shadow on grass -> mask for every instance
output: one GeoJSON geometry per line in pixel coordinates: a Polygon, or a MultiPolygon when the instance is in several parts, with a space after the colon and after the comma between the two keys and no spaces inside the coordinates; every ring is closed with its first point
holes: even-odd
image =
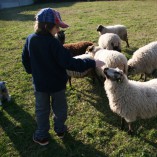
{"type": "Polygon", "coordinates": [[[139,48],[135,47],[129,47],[131,48],[126,48],[122,50],[129,55],[133,55],[133,53],[139,48]]]}
{"type": "MultiPolygon", "coordinates": [[[[108,97],[107,99],[106,93],[103,86],[99,84],[94,84],[96,85],[93,85],[91,90],[87,90],[85,89],[83,90],[79,90],[75,88],[73,88],[74,92],[75,90],[79,96],[80,101],[85,101],[96,108],[96,109],[102,113],[103,113],[102,120],[106,122],[114,127],[118,128],[121,132],[123,130],[119,129],[121,128],[121,117],[116,114],[112,112],[109,106],[108,97]]],[[[143,134],[143,132],[149,132],[151,128],[152,129],[157,130],[157,127],[156,118],[152,117],[154,118],[144,120],[140,119],[133,123],[134,136],[138,138],[148,144],[154,147],[155,148],[157,148],[157,144],[156,142],[157,136],[156,132],[153,134],[151,135],[155,138],[150,139],[143,134]],[[143,128],[143,130],[139,131],[142,126],[143,128]]],[[[128,125],[126,122],[124,131],[127,132],[128,130],[128,125]]],[[[88,83],[92,84],[91,82],[88,83]]]]}
{"type": "Polygon", "coordinates": [[[75,4],[77,2],[67,2],[65,3],[46,3],[36,4],[28,6],[19,7],[15,8],[12,8],[0,10],[0,20],[7,21],[34,21],[35,19],[35,15],[40,9],[49,7],[57,10],[57,8],[68,7],[69,7],[75,4]],[[35,11],[35,13],[33,14],[29,14],[29,12],[32,12],[30,11],[35,11]],[[26,13],[27,11],[28,13],[26,13]]]}
{"type": "MultiPolygon", "coordinates": [[[[105,154],[98,151],[94,148],[89,145],[84,145],[81,141],[77,141],[69,134],[66,135],[63,144],[66,146],[60,145],[56,140],[52,138],[50,140],[50,144],[47,146],[42,147],[37,144],[33,143],[32,139],[32,135],[35,129],[36,125],[36,123],[33,117],[31,117],[29,113],[25,111],[24,111],[13,99],[11,103],[6,103],[3,108],[3,109],[0,113],[0,125],[7,136],[17,151],[16,153],[15,153],[13,149],[9,149],[11,150],[10,154],[14,154],[18,153],[20,157],[37,157],[35,156],[42,157],[44,156],[49,157],[53,157],[51,156],[58,157],[62,157],[60,156],[69,157],[78,157],[82,156],[89,157],[94,157],[96,156],[103,157],[107,156],[105,154]]],[[[28,105],[26,104],[21,104],[21,106],[28,105]]],[[[4,155],[3,152],[1,152],[1,155],[4,155]]],[[[6,142],[6,148],[8,144],[6,142]]]]}

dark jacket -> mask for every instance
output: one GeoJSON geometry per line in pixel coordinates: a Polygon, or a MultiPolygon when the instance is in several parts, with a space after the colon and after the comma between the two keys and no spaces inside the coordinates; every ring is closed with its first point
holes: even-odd
{"type": "Polygon", "coordinates": [[[28,74],[32,74],[35,87],[36,91],[43,92],[56,92],[66,88],[67,77],[66,70],[66,69],[73,70],[80,72],[82,72],[90,68],[94,68],[95,66],[95,61],[94,61],[90,59],[76,59],[72,58],[69,51],[63,47],[61,43],[50,34],[47,35],[35,34],[36,33],[29,35],[26,40],[26,42],[23,49],[22,58],[22,62],[24,66],[26,71],[28,74]]]}

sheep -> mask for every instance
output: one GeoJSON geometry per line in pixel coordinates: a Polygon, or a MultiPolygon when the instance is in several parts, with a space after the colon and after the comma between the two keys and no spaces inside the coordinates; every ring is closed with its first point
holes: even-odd
{"type": "MultiPolygon", "coordinates": [[[[69,80],[69,83],[72,88],[71,81],[71,77],[76,78],[82,78],[88,76],[93,78],[93,83],[94,81],[94,75],[95,77],[94,69],[90,68],[92,69],[89,69],[83,72],[79,72],[68,70],[66,70],[69,80]]],[[[76,56],[73,58],[80,59],[87,59],[85,58],[93,59],[94,60],[92,56],[89,54],[81,54],[83,55],[76,56]]]]}
{"type": "MultiPolygon", "coordinates": [[[[86,50],[88,46],[93,45],[93,43],[91,42],[86,41],[82,41],[82,42],[73,43],[65,44],[63,46],[70,51],[70,52],[72,56],[73,57],[83,54],[85,54],[86,50]]],[[[71,82],[71,77],[69,76],[68,78],[70,86],[72,85],[71,82]]]]}
{"type": "Polygon", "coordinates": [[[119,36],[121,39],[122,40],[126,42],[128,48],[129,46],[128,39],[127,30],[126,26],[122,25],[107,26],[106,27],[101,25],[100,24],[97,28],[97,32],[98,31],[100,35],[107,33],[113,33],[119,35],[119,36]]]}
{"type": "Polygon", "coordinates": [[[85,41],[79,41],[81,42],[74,43],[64,44],[63,46],[70,51],[70,52],[72,56],[72,57],[77,56],[83,54],[85,54],[87,47],[93,45],[93,42],[85,41]]]}
{"type": "Polygon", "coordinates": [[[99,37],[98,44],[101,48],[111,50],[115,50],[121,52],[121,42],[120,38],[117,34],[111,33],[108,33],[104,34],[99,37]]]}
{"type": "Polygon", "coordinates": [[[55,38],[59,40],[63,46],[64,42],[65,44],[65,32],[64,34],[65,30],[60,30],[59,32],[55,34],[55,38]]]}
{"type": "Polygon", "coordinates": [[[114,50],[110,50],[102,49],[99,47],[97,47],[91,46],[89,50],[85,52],[90,54],[93,55],[94,59],[96,60],[100,60],[104,62],[105,64],[104,66],[100,68],[96,68],[96,72],[98,76],[105,78],[105,76],[103,72],[103,69],[107,67],[114,68],[118,67],[122,70],[127,74],[128,68],[127,62],[127,58],[123,54],[119,52],[114,50]]]}
{"type": "Polygon", "coordinates": [[[133,74],[137,74],[142,73],[140,74],[145,74],[144,81],[146,81],[147,76],[148,76],[153,73],[156,68],[157,70],[157,41],[153,42],[152,42],[140,48],[134,52],[132,58],[128,60],[128,73],[129,75],[133,74]]]}
{"type": "MultiPolygon", "coordinates": [[[[55,38],[59,40],[63,45],[64,47],[70,51],[72,57],[79,56],[77,55],[85,54],[87,47],[93,45],[93,43],[89,41],[81,41],[76,43],[72,43],[64,44],[65,42],[65,36],[64,31],[59,31],[55,36],[55,38]]],[[[72,88],[71,80],[71,76],[68,76],[69,83],[72,88]]]]}
{"type": "Polygon", "coordinates": [[[109,105],[112,111],[116,113],[121,116],[122,120],[121,127],[121,129],[124,129],[124,119],[128,124],[129,128],[128,133],[133,133],[133,131],[131,125],[132,122],[136,121],[137,118],[146,119],[146,118],[150,118],[157,115],[157,79],[154,79],[146,82],[142,82],[130,80],[128,80],[127,76],[123,72],[123,71],[117,68],[104,68],[104,73],[106,77],[106,81],[104,82],[104,86],[107,96],[109,100],[109,105]]]}

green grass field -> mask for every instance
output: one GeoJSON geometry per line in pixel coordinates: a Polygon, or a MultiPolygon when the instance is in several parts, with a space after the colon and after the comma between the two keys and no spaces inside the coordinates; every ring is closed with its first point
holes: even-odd
{"type": "MultiPolygon", "coordinates": [[[[53,123],[51,118],[51,128],[50,132],[51,136],[50,144],[44,148],[33,143],[32,139],[32,135],[36,127],[34,108],[34,99],[31,76],[27,75],[21,63],[21,56],[22,50],[26,37],[33,32],[34,20],[34,16],[41,8],[48,7],[54,8],[60,12],[63,20],[71,26],[66,31],[66,43],[75,42],[85,40],[92,41],[97,43],[98,39],[98,34],[96,30],[97,25],[101,24],[106,25],[122,24],[127,26],[130,48],[126,48],[126,43],[122,41],[122,51],[129,59],[135,50],[153,41],[157,40],[157,1],[100,1],[98,2],[61,3],[55,4],[51,3],[1,10],[0,13],[0,81],[7,81],[7,85],[12,98],[12,102],[3,104],[0,111],[0,157],[103,157],[107,156],[116,157],[157,157],[157,118],[153,118],[145,120],[138,120],[132,124],[136,133],[132,136],[127,134],[127,125],[124,132],[120,130],[120,117],[112,112],[109,107],[107,98],[104,90],[97,81],[93,86],[91,78],[77,79],[72,79],[74,89],[72,91],[67,83],[68,117],[67,124],[69,128],[69,132],[63,141],[57,138],[53,130],[53,123]]],[[[138,80],[138,75],[133,78],[138,80]]]]}

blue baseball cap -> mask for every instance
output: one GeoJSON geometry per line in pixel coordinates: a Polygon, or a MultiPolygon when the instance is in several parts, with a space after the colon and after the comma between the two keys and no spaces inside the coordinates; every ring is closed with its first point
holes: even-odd
{"type": "Polygon", "coordinates": [[[42,9],[38,12],[36,16],[36,20],[39,22],[48,22],[53,23],[57,25],[62,28],[65,28],[70,27],[68,25],[64,23],[61,19],[60,13],[57,11],[50,8],[46,8],[42,9]]]}

